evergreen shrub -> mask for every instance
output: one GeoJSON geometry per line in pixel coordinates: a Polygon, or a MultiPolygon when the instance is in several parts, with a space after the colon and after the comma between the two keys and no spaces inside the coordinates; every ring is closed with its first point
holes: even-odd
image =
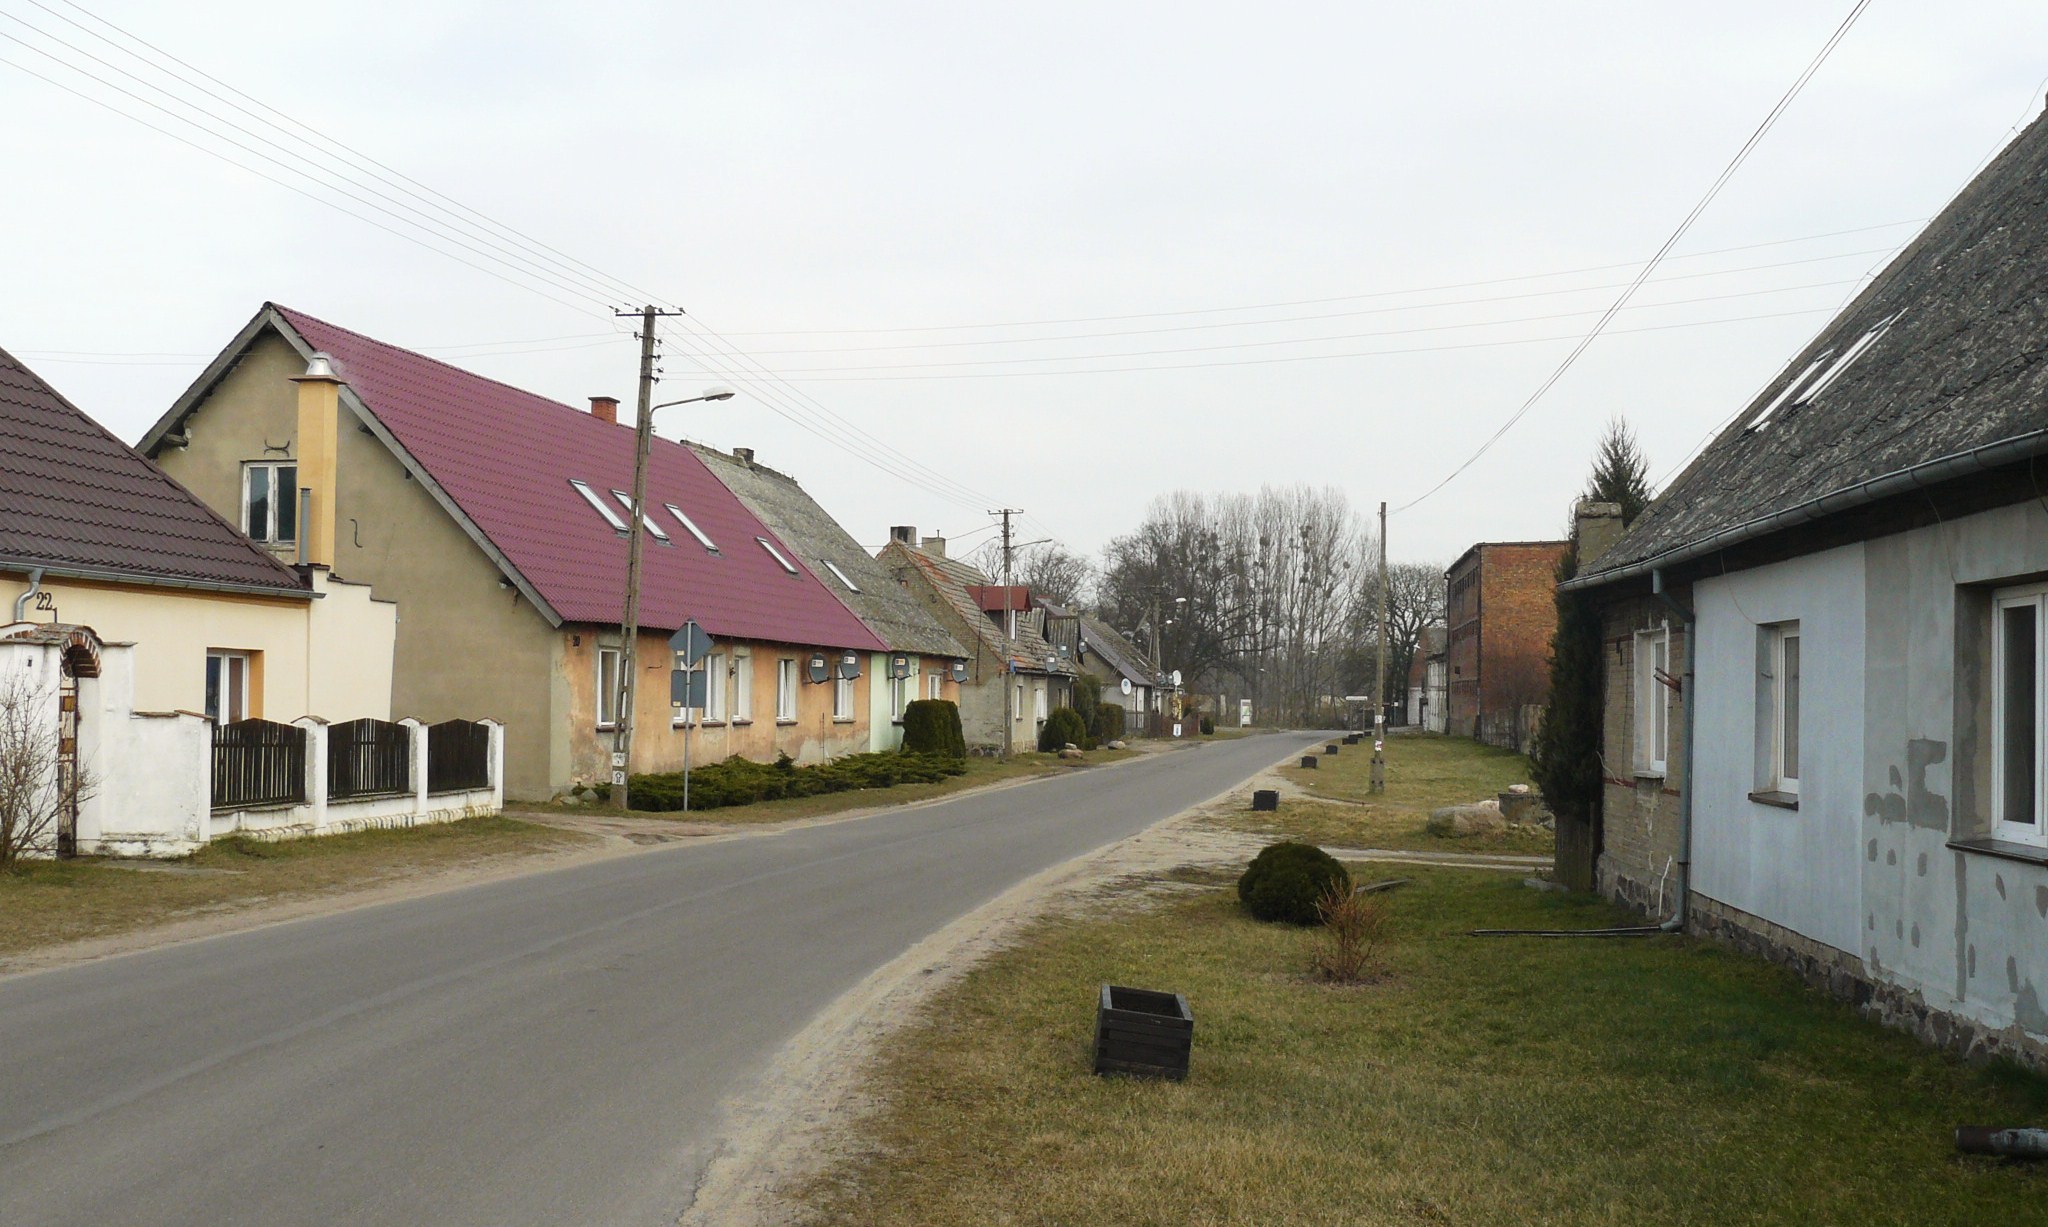
{"type": "Polygon", "coordinates": [[[1200,730],[1202,734],[1206,736],[1213,735],[1215,731],[1214,721],[1211,716],[1205,714],[1200,717],[1200,730]]]}
{"type": "Polygon", "coordinates": [[[1112,704],[1102,704],[1096,710],[1092,731],[1098,745],[1125,738],[1126,733],[1126,712],[1123,707],[1112,704]]]}
{"type": "MultiPolygon", "coordinates": [[[[784,754],[772,765],[736,756],[692,770],[690,777],[690,809],[707,810],[771,800],[919,783],[931,783],[966,773],[964,755],[884,752],[852,755],[809,766],[799,766],[784,754]]],[[[682,809],[683,779],[681,772],[635,774],[630,781],[631,809],[652,812],[672,812],[682,809]]]]}
{"type": "Polygon", "coordinates": [[[911,754],[933,754],[962,759],[967,755],[963,727],[957,704],[950,700],[914,700],[905,707],[903,717],[903,752],[911,754]]]}
{"type": "Polygon", "coordinates": [[[1039,733],[1038,749],[1043,752],[1057,752],[1069,743],[1079,747],[1086,743],[1088,732],[1079,715],[1073,708],[1062,706],[1053,710],[1039,733]]]}
{"type": "Polygon", "coordinates": [[[1348,873],[1336,859],[1312,844],[1289,841],[1269,845],[1251,863],[1238,882],[1238,893],[1241,903],[1255,919],[1309,926],[1321,923],[1321,903],[1335,891],[1349,892],[1351,885],[1348,873]]]}

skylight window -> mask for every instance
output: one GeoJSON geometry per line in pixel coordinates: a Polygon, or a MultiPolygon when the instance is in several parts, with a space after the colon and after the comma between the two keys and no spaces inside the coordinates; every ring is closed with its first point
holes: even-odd
{"type": "Polygon", "coordinates": [[[1746,430],[1752,432],[1763,430],[1781,410],[1810,404],[1851,368],[1855,362],[1882,337],[1900,315],[1896,313],[1880,321],[1845,349],[1833,349],[1822,353],[1772,401],[1746,430]]]}
{"type": "Polygon", "coordinates": [[[617,533],[624,534],[628,531],[625,521],[616,513],[585,483],[576,479],[569,479],[569,483],[606,521],[617,533]]]}
{"type": "Polygon", "coordinates": [[[1831,366],[1811,384],[1801,396],[1799,403],[1809,403],[1823,393],[1861,357],[1888,329],[1898,317],[1895,313],[1876,324],[1837,358],[1831,366]]]}
{"type": "MultiPolygon", "coordinates": [[[[641,518],[646,530],[661,541],[667,543],[670,539],[668,534],[650,517],[643,510],[641,518]]],[[[625,510],[630,514],[632,509],[633,503],[630,495],[615,489],[611,492],[625,510]]]]}
{"type": "Polygon", "coordinates": [[[718,553],[720,548],[681,510],[675,504],[664,504],[667,510],[698,543],[709,552],[718,553]]]}
{"type": "Polygon", "coordinates": [[[774,559],[781,568],[791,575],[798,575],[798,568],[777,548],[775,544],[765,537],[756,537],[757,541],[774,559]]]}
{"type": "Polygon", "coordinates": [[[1804,403],[1802,394],[1806,386],[1826,367],[1835,352],[1831,350],[1825,352],[1811,363],[1774,398],[1746,429],[1747,434],[1765,429],[1780,409],[1790,404],[1804,403]]]}
{"type": "Polygon", "coordinates": [[[830,560],[821,560],[827,569],[851,592],[858,594],[862,591],[839,566],[830,560]]]}

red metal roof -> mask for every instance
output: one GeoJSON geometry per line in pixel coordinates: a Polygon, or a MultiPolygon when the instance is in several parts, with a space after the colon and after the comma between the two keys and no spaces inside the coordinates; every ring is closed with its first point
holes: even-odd
{"type": "MultiPolygon", "coordinates": [[[[625,521],[629,513],[609,492],[632,490],[634,435],[633,429],[273,304],[275,311],[314,349],[327,352],[355,395],[564,621],[615,625],[622,620],[629,539],[615,532],[569,483],[584,482],[625,521]]],[[[673,630],[692,617],[716,638],[878,651],[886,648],[684,445],[655,438],[648,473],[647,513],[671,538],[665,545],[650,535],[643,551],[642,626],[673,630]],[[720,549],[710,554],[663,508],[677,505],[720,549]],[[768,538],[800,569],[792,576],[756,540],[768,538]]]]}
{"type": "Polygon", "coordinates": [[[1023,585],[968,585],[967,592],[984,612],[1003,612],[1031,609],[1033,605],[1029,589],[1023,585]]]}

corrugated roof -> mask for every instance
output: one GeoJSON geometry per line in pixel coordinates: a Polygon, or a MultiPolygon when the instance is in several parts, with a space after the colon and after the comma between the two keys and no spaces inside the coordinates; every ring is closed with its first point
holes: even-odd
{"type": "Polygon", "coordinates": [[[916,567],[976,634],[985,650],[1018,671],[1070,677],[1075,671],[1074,666],[1062,662],[1048,669],[1047,660],[1058,660],[1057,650],[1040,632],[1036,623],[1043,615],[1041,610],[1019,609],[1017,619],[1017,636],[1011,640],[998,621],[1003,615],[985,613],[970,593],[970,589],[989,586],[989,578],[975,567],[958,560],[940,557],[899,541],[891,541],[878,557],[886,563],[894,558],[916,567]]]}
{"type": "MultiPolygon", "coordinates": [[[[585,482],[624,521],[628,513],[609,492],[632,490],[634,430],[292,310],[271,306],[310,348],[329,353],[352,394],[564,621],[616,625],[622,618],[630,539],[612,529],[569,482],[585,482]]],[[[829,592],[801,559],[792,575],[756,539],[768,539],[793,560],[796,555],[683,445],[658,438],[653,441],[648,472],[647,514],[669,535],[667,544],[649,537],[643,551],[642,626],[672,630],[693,617],[714,637],[882,651],[885,646],[829,592]],[[664,507],[678,506],[719,548],[709,553],[664,507]]]]}
{"type": "Polygon", "coordinates": [[[867,625],[889,650],[950,658],[965,657],[966,651],[921,602],[915,599],[794,479],[771,468],[699,444],[689,445],[710,471],[817,574],[827,590],[867,625]],[[854,591],[830,570],[836,566],[859,591],[854,591]]]}
{"type": "Polygon", "coordinates": [[[1137,685],[1158,686],[1158,671],[1146,655],[1126,638],[1098,619],[1082,614],[1080,624],[1083,642],[1089,650],[1101,656],[1106,663],[1137,685]]]}
{"type": "Polygon", "coordinates": [[[245,589],[289,595],[309,595],[305,582],[136,451],[104,429],[4,350],[0,350],[0,562],[198,587],[245,589]]]}
{"type": "Polygon", "coordinates": [[[1910,244],[1864,292],[1831,322],[1576,582],[1580,587],[1761,532],[1823,499],[1843,500],[1855,487],[2048,430],[2048,116],[2039,117],[1910,244]],[[1854,357],[1804,405],[1794,386],[1823,379],[1835,357],[1854,357]]]}

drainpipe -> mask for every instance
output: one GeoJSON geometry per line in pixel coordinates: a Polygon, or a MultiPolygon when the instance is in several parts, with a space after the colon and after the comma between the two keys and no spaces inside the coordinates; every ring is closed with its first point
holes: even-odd
{"type": "Polygon", "coordinates": [[[28,606],[40,590],[40,584],[45,572],[41,566],[30,569],[28,587],[17,598],[14,609],[13,622],[24,621],[28,606]]]}
{"type": "Polygon", "coordinates": [[[1681,683],[1683,721],[1683,764],[1679,794],[1679,851],[1677,861],[1676,901],[1673,916],[1658,927],[1667,932],[1683,932],[1688,913],[1692,840],[1694,747],[1695,743],[1696,615],[1665,591],[1663,568],[1655,568],[1651,573],[1653,594],[1684,623],[1684,665],[1681,683]]]}

